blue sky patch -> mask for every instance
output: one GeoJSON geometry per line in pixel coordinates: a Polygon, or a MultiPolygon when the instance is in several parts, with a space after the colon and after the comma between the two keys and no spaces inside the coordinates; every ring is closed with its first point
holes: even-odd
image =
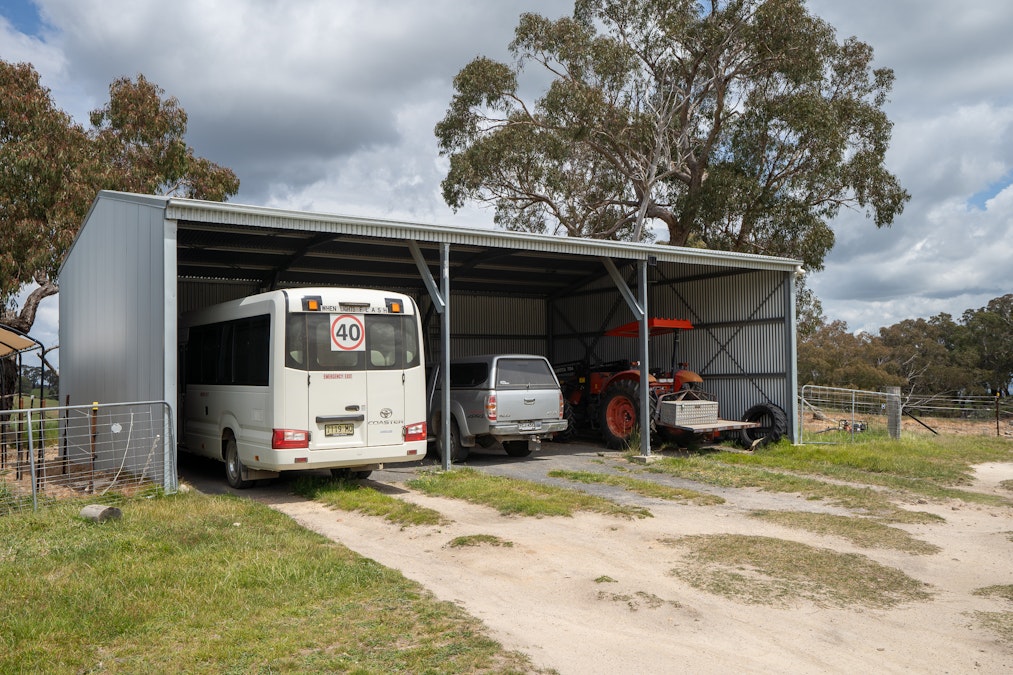
{"type": "Polygon", "coordinates": [[[971,206],[983,211],[986,209],[986,202],[994,197],[1003,190],[1013,184],[1013,172],[1009,172],[1000,179],[992,183],[983,190],[975,194],[968,198],[967,203],[971,206]]]}
{"type": "Polygon", "coordinates": [[[38,36],[43,25],[37,8],[34,3],[27,0],[4,0],[0,8],[0,14],[10,22],[19,32],[31,36],[38,36]]]}

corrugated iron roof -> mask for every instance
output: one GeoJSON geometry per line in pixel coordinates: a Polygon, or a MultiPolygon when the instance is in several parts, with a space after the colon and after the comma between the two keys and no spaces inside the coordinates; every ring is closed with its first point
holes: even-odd
{"type": "Polygon", "coordinates": [[[103,191],[99,197],[162,205],[167,219],[177,222],[177,266],[179,278],[255,281],[262,287],[307,284],[419,287],[423,286],[408,241],[416,242],[434,276],[438,276],[441,243],[451,244],[450,276],[455,290],[545,296],[557,296],[579,288],[605,275],[601,258],[611,258],[620,269],[644,260],[656,265],[658,279],[663,282],[731,275],[755,270],[792,271],[801,264],[796,260],[739,253],[657,245],[585,239],[288,210],[255,206],[103,191]]]}

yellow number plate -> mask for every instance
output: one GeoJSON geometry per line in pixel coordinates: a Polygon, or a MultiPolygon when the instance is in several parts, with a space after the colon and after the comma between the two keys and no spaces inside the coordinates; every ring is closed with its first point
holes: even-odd
{"type": "Polygon", "coordinates": [[[326,424],[324,428],[325,436],[331,437],[332,436],[348,436],[354,434],[354,428],[352,423],[341,423],[339,424],[326,424]]]}

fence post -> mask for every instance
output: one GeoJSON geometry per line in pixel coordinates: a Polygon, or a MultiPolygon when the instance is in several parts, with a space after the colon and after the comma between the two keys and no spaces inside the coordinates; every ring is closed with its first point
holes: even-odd
{"type": "Polygon", "coordinates": [[[38,496],[37,473],[35,459],[35,452],[33,434],[31,410],[26,411],[27,421],[28,452],[33,510],[38,511],[38,496]]]}
{"type": "Polygon", "coordinates": [[[89,486],[88,493],[93,494],[95,489],[94,484],[95,469],[97,456],[97,425],[98,401],[93,402],[90,418],[90,441],[91,463],[89,475],[89,486]]]}
{"type": "Polygon", "coordinates": [[[901,420],[902,410],[900,392],[900,387],[886,387],[885,389],[887,396],[887,425],[890,438],[894,440],[899,440],[901,436],[901,420]]]}

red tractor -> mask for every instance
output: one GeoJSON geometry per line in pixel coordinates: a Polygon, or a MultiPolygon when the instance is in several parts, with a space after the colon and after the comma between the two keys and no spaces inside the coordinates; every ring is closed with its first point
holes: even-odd
{"type": "MultiPolygon", "coordinates": [[[[688,363],[676,363],[679,331],[694,328],[689,321],[681,319],[649,318],[648,325],[649,337],[674,333],[673,348],[669,371],[652,371],[648,378],[651,431],[669,440],[683,439],[687,445],[701,439],[714,440],[726,431],[738,431],[744,444],[750,447],[779,439],[787,430],[786,418],[781,408],[763,403],[749,409],[742,421],[718,419],[718,405],[713,396],[700,388],[704,379],[688,368],[688,363]]],[[[616,361],[591,367],[588,362],[572,362],[558,367],[570,423],[567,436],[580,429],[598,430],[608,447],[620,449],[628,446],[632,435],[639,425],[641,402],[639,392],[641,373],[635,362],[616,361]]],[[[638,337],[640,322],[632,322],[606,331],[607,336],[638,337]]]]}

